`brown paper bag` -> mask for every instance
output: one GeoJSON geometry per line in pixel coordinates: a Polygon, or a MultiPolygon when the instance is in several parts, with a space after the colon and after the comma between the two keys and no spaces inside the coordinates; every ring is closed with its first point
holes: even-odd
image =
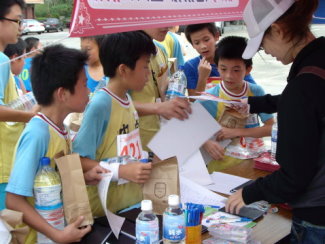
{"type": "Polygon", "coordinates": [[[79,216],[84,216],[85,218],[80,226],[84,226],[93,224],[93,218],[90,206],[84,178],[79,155],[80,154],[72,154],[66,155],[59,158],[55,158],[55,161],[58,167],[60,173],[62,185],[63,193],[63,199],[64,213],[67,223],[70,224],[75,221],[76,221],[79,216]]]}
{"type": "Polygon", "coordinates": [[[153,167],[150,178],[143,186],[143,195],[144,199],[152,200],[153,204],[153,211],[157,214],[162,215],[165,210],[168,206],[168,196],[172,194],[180,195],[178,165],[176,157],[173,157],[153,164],[153,167]]]}
{"type": "Polygon", "coordinates": [[[1,211],[0,212],[0,219],[2,219],[3,220],[6,227],[10,233],[12,237],[10,244],[23,244],[25,243],[25,239],[27,236],[29,232],[29,227],[25,225],[22,227],[18,226],[23,223],[23,213],[11,210],[5,209],[1,211]]]}
{"type": "MultiPolygon", "coordinates": [[[[228,107],[226,107],[224,111],[220,117],[219,121],[218,121],[222,127],[233,128],[243,128],[245,127],[248,115],[241,114],[235,110],[228,107]]],[[[233,139],[232,140],[232,145],[239,143],[239,138],[235,138],[233,139]]]]}

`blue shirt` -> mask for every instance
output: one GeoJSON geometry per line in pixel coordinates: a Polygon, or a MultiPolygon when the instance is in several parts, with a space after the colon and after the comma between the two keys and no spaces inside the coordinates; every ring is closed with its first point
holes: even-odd
{"type": "MultiPolygon", "coordinates": [[[[197,84],[198,80],[198,69],[199,63],[202,57],[200,56],[198,56],[194,58],[187,61],[184,66],[184,72],[187,78],[187,88],[190,89],[196,89],[197,84]]],[[[216,64],[211,64],[211,70],[210,77],[214,77],[219,80],[221,80],[219,72],[218,72],[216,64]]],[[[257,84],[256,83],[250,74],[249,74],[243,79],[253,84],[257,84]]]]}
{"type": "Polygon", "coordinates": [[[109,78],[105,76],[100,80],[95,80],[91,77],[89,73],[89,69],[88,65],[85,65],[84,68],[86,74],[87,80],[87,86],[92,94],[94,91],[106,86],[108,82],[109,78]]]}
{"type": "Polygon", "coordinates": [[[0,105],[4,105],[5,91],[9,80],[10,70],[10,61],[8,57],[2,52],[0,52],[0,105]]]}
{"type": "Polygon", "coordinates": [[[19,76],[23,81],[27,92],[32,91],[31,81],[30,77],[31,73],[32,59],[34,58],[25,58],[25,64],[23,69],[20,75],[19,76]]]}

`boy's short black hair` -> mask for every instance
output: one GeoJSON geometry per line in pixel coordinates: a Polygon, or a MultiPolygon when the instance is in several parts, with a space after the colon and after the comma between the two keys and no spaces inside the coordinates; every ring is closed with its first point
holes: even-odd
{"type": "Polygon", "coordinates": [[[84,40],[92,40],[96,42],[98,46],[99,47],[100,47],[103,40],[105,36],[103,35],[96,35],[98,36],[93,36],[81,37],[81,41],[84,40]]]}
{"type": "Polygon", "coordinates": [[[0,20],[6,16],[10,11],[10,9],[13,5],[17,4],[23,9],[25,6],[25,4],[24,0],[0,0],[0,20]]]}
{"type": "Polygon", "coordinates": [[[65,47],[59,44],[60,45],[53,45],[45,48],[41,54],[36,55],[33,59],[32,64],[31,76],[32,90],[39,105],[50,105],[53,101],[53,94],[55,90],[61,87],[69,90],[73,95],[75,85],[76,85],[80,72],[86,63],[88,57],[87,54],[79,50],[65,47]]]}
{"type": "Polygon", "coordinates": [[[208,30],[213,36],[220,35],[220,30],[216,27],[215,23],[211,22],[213,23],[205,23],[199,24],[187,25],[185,29],[185,35],[188,41],[192,44],[191,35],[192,34],[198,31],[200,31],[206,28],[208,29],[208,30]]]}
{"type": "Polygon", "coordinates": [[[124,64],[128,66],[129,68],[134,69],[137,61],[141,56],[146,55],[156,54],[156,49],[155,45],[150,37],[145,32],[141,31],[133,31],[131,32],[127,32],[110,34],[105,36],[100,49],[99,54],[100,60],[103,66],[104,74],[109,77],[114,77],[116,74],[116,70],[119,65],[124,64]]]}
{"type": "Polygon", "coordinates": [[[5,49],[4,52],[4,54],[8,56],[10,59],[15,55],[19,56],[23,55],[26,49],[26,44],[24,40],[20,38],[19,38],[17,43],[15,44],[8,44],[5,49]]]}
{"type": "Polygon", "coordinates": [[[244,59],[243,60],[242,55],[247,45],[247,38],[242,37],[238,36],[227,36],[229,37],[225,37],[218,42],[216,51],[215,52],[215,56],[214,60],[217,65],[218,65],[219,58],[220,59],[242,59],[246,66],[246,68],[252,66],[252,59],[244,59]]]}
{"type": "Polygon", "coordinates": [[[33,48],[37,48],[38,45],[40,41],[38,38],[34,37],[29,37],[25,39],[26,45],[27,43],[26,51],[27,53],[31,51],[33,48]]]}

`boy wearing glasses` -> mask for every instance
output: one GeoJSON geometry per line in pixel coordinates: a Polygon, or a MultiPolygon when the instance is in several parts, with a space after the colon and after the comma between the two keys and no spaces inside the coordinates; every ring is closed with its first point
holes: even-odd
{"type": "Polygon", "coordinates": [[[0,81],[0,210],[5,208],[5,188],[7,184],[12,165],[12,157],[14,150],[16,144],[25,124],[24,123],[29,121],[34,114],[29,112],[14,110],[6,106],[5,105],[19,97],[15,87],[15,82],[13,77],[10,73],[10,60],[3,52],[7,45],[17,43],[21,30],[22,9],[25,4],[23,0],[1,0],[0,3],[0,81]],[[9,125],[7,121],[21,122],[9,125]]]}

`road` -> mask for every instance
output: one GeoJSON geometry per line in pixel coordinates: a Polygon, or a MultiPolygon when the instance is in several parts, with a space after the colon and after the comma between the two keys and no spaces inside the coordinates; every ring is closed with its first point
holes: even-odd
{"type": "MultiPolygon", "coordinates": [[[[286,78],[288,74],[291,65],[284,65],[275,59],[261,51],[254,56],[253,61],[253,66],[252,75],[258,84],[262,86],[266,92],[272,94],[277,94],[281,93],[284,88],[286,84],[286,78]]],[[[39,35],[31,35],[23,36],[23,40],[24,39],[30,36],[34,36],[40,39],[43,44],[47,45],[54,42],[61,43],[69,47],[80,48],[80,38],[69,38],[67,30],[63,32],[46,33],[39,35]]],[[[225,32],[221,38],[225,36],[234,35],[243,36],[247,37],[247,32],[245,26],[236,26],[236,27],[225,29],[225,32]]],[[[317,37],[321,36],[325,36],[325,25],[312,25],[312,31],[317,37]]],[[[190,54],[195,55],[195,51],[190,54]]]]}

